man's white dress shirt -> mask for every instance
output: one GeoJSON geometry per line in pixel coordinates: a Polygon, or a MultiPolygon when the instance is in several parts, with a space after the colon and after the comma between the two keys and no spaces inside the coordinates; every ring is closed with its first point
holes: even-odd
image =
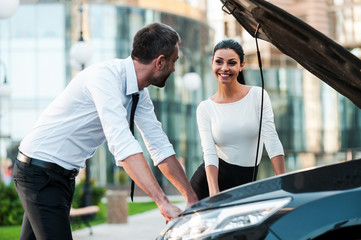
{"type": "Polygon", "coordinates": [[[139,100],[135,114],[135,123],[141,133],[155,166],[168,157],[175,154],[173,147],[162,129],[161,123],[155,118],[154,107],[147,89],[139,90],[133,60],[129,57],[126,59],[117,59],[95,64],[80,72],[68,85],[65,89],[47,108],[42,114],[34,127],[21,143],[19,149],[22,153],[30,157],[58,164],[66,169],[85,168],[85,160],[93,156],[97,148],[107,140],[110,152],[114,155],[116,161],[123,160],[129,156],[143,151],[129,129],[129,120],[133,93],[139,93],[139,100]]]}

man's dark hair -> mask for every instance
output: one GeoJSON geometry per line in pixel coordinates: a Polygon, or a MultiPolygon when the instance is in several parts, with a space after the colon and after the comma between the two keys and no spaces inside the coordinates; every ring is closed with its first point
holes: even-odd
{"type": "Polygon", "coordinates": [[[169,26],[165,24],[159,23],[154,23],[144,27],[137,32],[134,38],[133,43],[133,49],[131,53],[132,58],[139,61],[144,64],[147,64],[160,55],[164,55],[167,61],[171,56],[175,49],[176,44],[180,42],[180,37],[178,33],[174,29],[169,26]]]}

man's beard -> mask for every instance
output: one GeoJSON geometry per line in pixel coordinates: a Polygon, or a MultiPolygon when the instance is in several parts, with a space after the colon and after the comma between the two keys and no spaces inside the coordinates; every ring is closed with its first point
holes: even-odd
{"type": "Polygon", "coordinates": [[[163,88],[165,86],[166,82],[169,77],[171,73],[166,74],[168,75],[158,77],[158,78],[153,79],[153,82],[152,80],[151,84],[160,88],[163,88]]]}

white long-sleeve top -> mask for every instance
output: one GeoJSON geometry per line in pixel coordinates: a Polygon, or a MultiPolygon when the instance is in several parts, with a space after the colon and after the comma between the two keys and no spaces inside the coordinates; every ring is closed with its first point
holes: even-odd
{"type": "Polygon", "coordinates": [[[70,82],[66,88],[48,107],[42,114],[34,127],[22,141],[20,145],[19,150],[29,157],[55,163],[67,169],[81,168],[85,167],[85,161],[94,154],[98,146],[107,141],[110,152],[114,155],[116,161],[123,160],[131,155],[142,152],[140,145],[135,139],[129,129],[129,120],[133,93],[139,93],[139,101],[135,113],[134,119],[154,163],[155,166],[168,157],[175,154],[174,150],[155,115],[154,108],[147,89],[139,90],[133,60],[129,57],[125,59],[116,59],[95,64],[82,71],[70,82]]]}
{"type": "MultiPolygon", "coordinates": [[[[209,99],[201,102],[197,109],[197,120],[204,157],[205,166],[211,165],[218,166],[220,158],[229,163],[245,167],[249,167],[254,166],[256,155],[259,128],[261,104],[262,88],[254,86],[250,88],[249,92],[245,97],[238,101],[230,103],[217,103],[209,99]]],[[[270,100],[266,91],[264,91],[264,108],[259,152],[257,162],[258,165],[261,159],[263,148],[263,144],[265,144],[266,150],[270,158],[279,155],[284,155],[283,147],[280,141],[274,125],[274,116],[270,100]]]]}

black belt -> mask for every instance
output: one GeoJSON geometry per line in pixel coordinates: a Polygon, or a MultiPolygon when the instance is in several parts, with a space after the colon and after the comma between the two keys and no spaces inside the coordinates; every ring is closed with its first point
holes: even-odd
{"type": "Polygon", "coordinates": [[[62,175],[71,179],[73,179],[77,176],[79,172],[77,169],[69,170],[66,169],[54,163],[52,163],[40,160],[33,158],[31,158],[19,152],[17,158],[20,162],[23,162],[28,164],[48,169],[52,171],[62,175]]]}

